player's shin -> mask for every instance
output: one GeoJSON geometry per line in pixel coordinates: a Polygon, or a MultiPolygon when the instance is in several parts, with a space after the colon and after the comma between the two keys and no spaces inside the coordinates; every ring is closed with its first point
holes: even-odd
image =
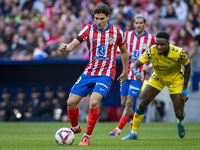
{"type": "Polygon", "coordinates": [[[99,116],[99,108],[92,109],[90,108],[89,110],[88,119],[86,133],[86,135],[90,136],[92,133],[94,128],[99,116]]]}
{"type": "Polygon", "coordinates": [[[137,132],[138,131],[140,124],[143,119],[145,110],[142,111],[137,108],[134,115],[132,129],[134,133],[134,131],[137,132]]]}
{"type": "MultiPolygon", "coordinates": [[[[73,130],[73,127],[77,127],[77,130],[79,126],[78,125],[78,119],[79,111],[79,107],[75,108],[77,109],[71,110],[68,109],[68,116],[73,130]]],[[[74,130],[76,130],[75,128],[74,130]]]]}
{"type": "Polygon", "coordinates": [[[181,123],[184,119],[185,117],[185,113],[183,111],[183,118],[177,118],[177,123],[181,123]]]}

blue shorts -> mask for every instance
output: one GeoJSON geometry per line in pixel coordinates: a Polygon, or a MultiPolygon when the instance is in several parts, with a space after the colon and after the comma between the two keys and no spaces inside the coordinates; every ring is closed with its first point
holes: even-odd
{"type": "Polygon", "coordinates": [[[112,84],[113,79],[107,76],[96,76],[86,75],[82,74],[78,79],[72,88],[70,92],[71,93],[84,97],[88,95],[89,93],[94,92],[100,93],[104,97],[106,97],[107,94],[110,89],[110,88],[112,84]]]}
{"type": "Polygon", "coordinates": [[[143,82],[139,82],[136,80],[126,80],[121,86],[120,90],[120,94],[123,96],[131,95],[132,96],[136,98],[138,98],[143,82]]]}

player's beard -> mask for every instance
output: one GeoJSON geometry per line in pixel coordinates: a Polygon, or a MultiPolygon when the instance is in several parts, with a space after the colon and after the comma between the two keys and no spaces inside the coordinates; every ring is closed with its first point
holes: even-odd
{"type": "Polygon", "coordinates": [[[142,34],[140,33],[144,32],[144,27],[138,27],[137,29],[136,27],[136,31],[138,34],[142,34]]]}

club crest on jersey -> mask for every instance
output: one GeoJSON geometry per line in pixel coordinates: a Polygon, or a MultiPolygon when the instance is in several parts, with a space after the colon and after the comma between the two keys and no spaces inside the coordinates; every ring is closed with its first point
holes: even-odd
{"type": "Polygon", "coordinates": [[[114,43],[114,39],[115,38],[111,37],[109,39],[109,44],[113,44],[114,43]]]}
{"type": "Polygon", "coordinates": [[[144,43],[142,48],[145,49],[149,48],[148,47],[148,45],[144,43]]]}

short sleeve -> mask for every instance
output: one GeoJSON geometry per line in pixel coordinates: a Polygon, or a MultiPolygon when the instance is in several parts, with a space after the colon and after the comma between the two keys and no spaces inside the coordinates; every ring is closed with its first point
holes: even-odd
{"type": "Polygon", "coordinates": [[[183,48],[179,55],[178,62],[184,66],[185,66],[190,62],[188,57],[185,51],[184,52],[183,48]]]}
{"type": "MultiPolygon", "coordinates": [[[[79,32],[78,37],[79,37],[83,40],[85,40],[89,34],[89,31],[90,27],[91,26],[87,25],[79,32]]],[[[79,39],[78,39],[79,41],[81,40],[79,39]]]]}
{"type": "Polygon", "coordinates": [[[125,44],[125,36],[124,32],[120,29],[119,31],[118,38],[118,46],[120,47],[125,44]]]}

